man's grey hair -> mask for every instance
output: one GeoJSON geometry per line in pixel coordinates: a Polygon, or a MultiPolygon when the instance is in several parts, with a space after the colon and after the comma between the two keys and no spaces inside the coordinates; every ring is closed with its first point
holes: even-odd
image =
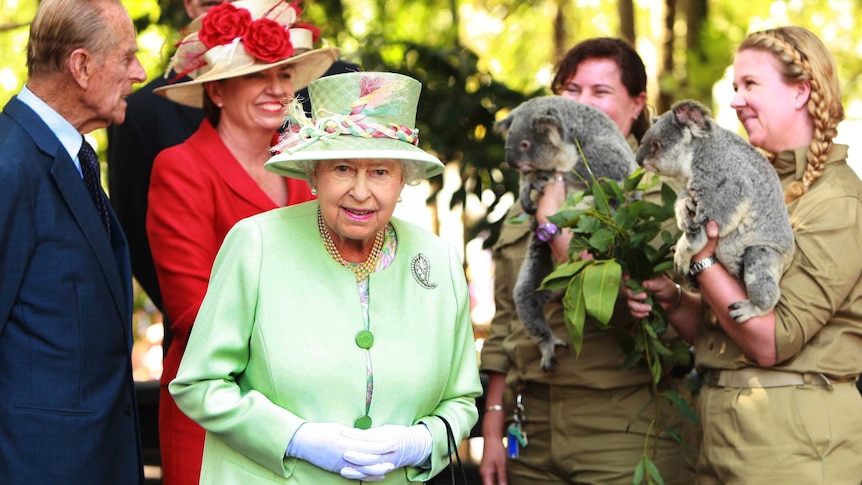
{"type": "Polygon", "coordinates": [[[118,0],[43,0],[39,6],[31,25],[27,50],[27,66],[30,77],[66,71],[71,53],[76,49],[83,48],[98,56],[117,43],[116,35],[108,23],[105,13],[111,4],[121,5],[118,0]]]}

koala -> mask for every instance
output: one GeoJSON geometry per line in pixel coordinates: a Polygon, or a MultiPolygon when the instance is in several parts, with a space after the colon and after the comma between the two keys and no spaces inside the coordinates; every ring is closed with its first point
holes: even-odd
{"type": "MultiPolygon", "coordinates": [[[[563,173],[567,191],[583,191],[586,187],[585,181],[602,178],[622,180],[637,168],[633,152],[613,121],[599,109],[560,96],[543,96],[526,101],[514,109],[506,118],[495,123],[494,130],[506,138],[506,162],[520,172],[520,202],[526,214],[535,215],[536,209],[533,204],[532,191],[542,193],[543,186],[553,180],[556,172],[563,173]]],[[[555,268],[549,245],[535,235],[536,224],[535,217],[531,217],[532,234],[525,257],[517,278],[513,296],[517,312],[526,330],[541,350],[541,368],[548,373],[556,367],[555,348],[569,345],[552,333],[544,314],[544,304],[552,297],[549,291],[536,291],[543,280],[555,268]]]]}
{"type": "Polygon", "coordinates": [[[706,225],[709,220],[716,220],[720,228],[715,257],[728,271],[745,286],[749,299],[731,304],[729,315],[738,323],[769,313],[780,297],[779,280],[790,263],[794,252],[794,237],[783,197],[783,191],[777,175],[765,156],[737,134],[718,125],[704,106],[691,100],[677,103],[666,113],[659,117],[645,134],[641,145],[636,154],[637,163],[652,171],[679,179],[685,186],[675,203],[676,222],[683,233],[675,247],[674,264],[676,271],[683,275],[689,274],[691,258],[707,244],[706,225]]]}

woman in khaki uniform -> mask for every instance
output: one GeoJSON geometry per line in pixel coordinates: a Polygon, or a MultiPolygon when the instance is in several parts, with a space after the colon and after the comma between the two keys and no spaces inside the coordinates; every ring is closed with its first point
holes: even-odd
{"type": "MultiPolygon", "coordinates": [[[[556,351],[558,366],[554,372],[542,372],[539,349],[527,334],[516,313],[512,296],[513,288],[530,239],[530,223],[517,201],[504,221],[499,241],[494,247],[496,313],[481,355],[481,369],[490,376],[483,425],[484,448],[480,471],[485,485],[590,483],[631,485],[635,469],[644,451],[646,433],[652,416],[649,372],[641,368],[621,369],[626,357],[612,332],[598,330],[594,323],[586,324],[582,353],[577,357],[572,347],[556,351]],[[516,395],[521,397],[527,446],[520,446],[517,459],[508,456],[502,439],[513,419],[516,395]]],[[[650,122],[645,107],[647,77],[642,60],[630,45],[619,39],[597,38],[583,41],[570,50],[559,65],[551,88],[555,93],[594,106],[608,114],[635,149],[650,122]]],[[[665,435],[653,443],[658,454],[650,455],[668,485],[690,483],[693,475],[680,445],[665,435]]],[[[546,187],[537,212],[538,223],[547,223],[547,216],[557,212],[565,199],[563,183],[555,182],[546,187]]],[[[552,331],[562,338],[567,335],[562,302],[556,299],[544,307],[552,331]]],[[[549,242],[557,260],[566,259],[570,236],[554,235],[549,242]]],[[[668,407],[661,410],[661,427],[683,428],[680,415],[668,407]]],[[[622,306],[610,324],[615,328],[633,320],[622,306]]]]}
{"type": "MultiPolygon", "coordinates": [[[[785,190],[785,197],[795,236],[795,258],[780,282],[781,298],[772,313],[738,324],[727,315],[728,304],[748,297],[743,288],[720,264],[706,265],[695,274],[701,293],[685,292],[680,305],[668,315],[680,333],[695,344],[697,365],[706,373],[706,383],[698,402],[704,440],[697,468],[698,484],[858,484],[862,481],[862,400],[853,382],[862,370],[862,219],[862,183],[846,162],[847,147],[831,142],[844,115],[834,61],[820,40],[812,33],[796,26],[751,33],[739,47],[734,64],[735,96],[731,104],[747,132],[751,143],[767,152],[785,190]]],[[[668,279],[653,279],[643,284],[669,307],[677,292],[668,279]]],[[[710,242],[692,261],[712,263],[718,226],[709,222],[710,242]]],[[[628,302],[635,317],[648,310],[639,294],[628,302]]]]}

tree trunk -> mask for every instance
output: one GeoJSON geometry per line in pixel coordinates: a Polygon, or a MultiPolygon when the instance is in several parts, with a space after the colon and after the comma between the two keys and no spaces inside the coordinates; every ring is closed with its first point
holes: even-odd
{"type": "MultiPolygon", "coordinates": [[[[658,74],[659,81],[667,76],[673,76],[674,64],[673,46],[674,44],[674,22],[676,14],[676,0],[665,0],[665,7],[664,28],[661,53],[661,67],[658,74]]],[[[669,109],[673,101],[673,94],[668,92],[664,88],[660,88],[659,99],[656,108],[658,113],[664,113],[669,109]]]]}
{"type": "Polygon", "coordinates": [[[555,62],[559,62],[563,57],[569,48],[568,44],[568,33],[566,17],[564,10],[565,0],[556,0],[556,13],[553,26],[553,32],[554,58],[555,62]]]}
{"type": "Polygon", "coordinates": [[[633,0],[618,0],[618,13],[620,20],[620,34],[621,38],[635,45],[634,10],[633,0]]]}

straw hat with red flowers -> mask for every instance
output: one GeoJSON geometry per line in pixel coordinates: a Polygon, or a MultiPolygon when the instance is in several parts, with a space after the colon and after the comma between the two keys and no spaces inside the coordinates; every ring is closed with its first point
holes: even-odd
{"type": "Polygon", "coordinates": [[[297,2],[291,3],[281,0],[240,0],[233,2],[223,2],[192,22],[189,27],[190,33],[180,42],[168,69],[176,73],[175,80],[188,75],[191,80],[160,87],[156,92],[178,103],[199,108],[203,106],[203,83],[241,76],[275,67],[289,64],[294,66],[292,77],[294,90],[299,90],[324,74],[338,56],[338,50],[334,48],[312,49],[320,34],[319,28],[297,20],[301,12],[297,2]]]}

